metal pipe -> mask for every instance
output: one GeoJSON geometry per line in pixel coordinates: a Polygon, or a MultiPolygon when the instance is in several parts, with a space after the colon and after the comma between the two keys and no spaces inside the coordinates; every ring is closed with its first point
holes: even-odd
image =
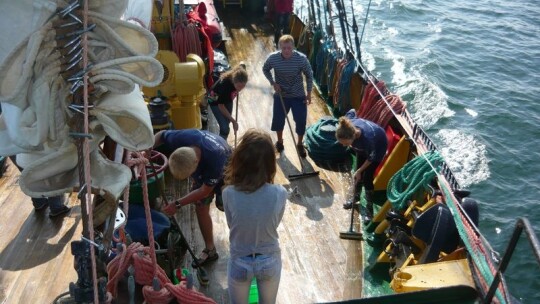
{"type": "Polygon", "coordinates": [[[502,275],[506,269],[508,265],[519,240],[520,236],[524,229],[538,263],[540,266],[540,247],[539,242],[531,225],[528,219],[524,218],[518,218],[516,225],[509,243],[507,247],[504,255],[500,263],[489,290],[484,299],[485,304],[491,303],[499,284],[502,279],[502,275]]]}

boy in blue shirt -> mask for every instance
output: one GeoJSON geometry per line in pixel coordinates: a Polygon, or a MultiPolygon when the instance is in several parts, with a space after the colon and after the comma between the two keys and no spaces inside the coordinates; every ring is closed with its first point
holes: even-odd
{"type": "Polygon", "coordinates": [[[159,147],[165,154],[169,154],[169,168],[172,175],[177,179],[182,180],[191,176],[193,180],[193,186],[190,192],[172,204],[164,205],[163,212],[170,216],[174,215],[177,208],[192,203],[196,203],[196,213],[200,229],[206,246],[199,259],[199,264],[203,265],[218,258],[213,238],[213,226],[209,211],[214,193],[216,194],[216,204],[221,211],[223,209],[218,206],[221,201],[221,188],[223,184],[223,171],[231,153],[231,148],[224,139],[212,133],[195,129],[186,129],[182,130],[166,130],[156,133],[154,148],[159,147]]]}

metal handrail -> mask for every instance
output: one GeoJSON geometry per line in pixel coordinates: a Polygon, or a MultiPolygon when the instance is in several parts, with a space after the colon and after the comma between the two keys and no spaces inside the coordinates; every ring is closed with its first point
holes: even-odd
{"type": "Polygon", "coordinates": [[[540,265],[540,244],[528,219],[526,218],[518,218],[516,224],[513,234],[507,247],[504,255],[500,263],[496,273],[494,279],[486,296],[483,303],[490,303],[496,291],[499,284],[502,279],[502,275],[506,269],[516,247],[522,232],[525,228],[525,232],[533,251],[539,265],[540,265]]]}

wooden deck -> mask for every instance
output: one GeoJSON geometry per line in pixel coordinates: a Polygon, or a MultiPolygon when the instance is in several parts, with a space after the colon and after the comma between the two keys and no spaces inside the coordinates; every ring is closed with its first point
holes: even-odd
{"type": "MultiPolygon", "coordinates": [[[[288,182],[287,175],[299,173],[300,166],[290,134],[286,128],[285,137],[285,152],[276,159],[279,166],[275,181],[298,195],[291,195],[287,205],[283,221],[279,228],[283,262],[283,268],[277,303],[306,303],[340,301],[361,297],[361,241],[341,240],[338,232],[348,230],[350,212],[341,209],[350,183],[350,175],[339,170],[326,170],[319,168],[308,159],[304,161],[307,171],[315,170],[320,171],[320,176],[288,182]]],[[[75,208],[64,219],[50,220],[47,216],[48,211],[40,213],[33,210],[30,199],[18,187],[18,170],[8,162],[9,166],[0,183],[0,206],[3,211],[0,215],[0,303],[51,303],[56,296],[68,290],[69,283],[77,280],[69,244],[73,240],[79,240],[81,235],[80,207],[73,194],[69,204],[75,208]]],[[[272,99],[270,85],[262,74],[262,65],[268,53],[274,50],[271,26],[254,18],[249,22],[247,16],[231,10],[226,12],[220,11],[220,17],[226,24],[229,40],[225,43],[231,65],[246,61],[250,79],[246,88],[240,95],[239,122],[241,135],[248,128],[270,129],[272,99]]],[[[201,291],[219,303],[228,303],[226,273],[228,258],[228,230],[224,214],[212,206],[211,214],[214,221],[214,236],[220,259],[206,268],[210,276],[210,286],[200,287],[201,291]]],[[[202,250],[203,244],[193,206],[187,206],[180,210],[177,217],[189,243],[197,254],[202,250]]],[[[308,125],[317,121],[322,116],[329,114],[323,102],[314,98],[314,103],[309,107],[308,125]]],[[[177,182],[170,182],[169,195],[178,197],[184,188],[177,182]]],[[[190,269],[191,258],[187,255],[183,264],[190,269]]],[[[230,134],[229,143],[234,147],[234,135],[230,134]]],[[[208,129],[215,130],[215,124],[211,122],[208,129]]],[[[137,302],[142,303],[140,296],[137,302]]]]}

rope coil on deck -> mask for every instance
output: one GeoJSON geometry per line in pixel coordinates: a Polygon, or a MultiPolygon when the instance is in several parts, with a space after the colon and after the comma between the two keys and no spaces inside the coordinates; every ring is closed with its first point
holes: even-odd
{"type": "Polygon", "coordinates": [[[337,128],[338,120],[334,118],[322,118],[316,123],[307,128],[304,139],[304,143],[311,159],[319,164],[324,163],[333,164],[340,163],[344,163],[348,157],[347,148],[336,142],[335,132],[337,128]]]}
{"type": "Polygon", "coordinates": [[[402,210],[407,207],[407,201],[420,189],[428,186],[436,175],[430,164],[437,164],[443,160],[439,153],[436,151],[426,152],[422,157],[419,156],[410,161],[402,168],[392,176],[388,183],[387,192],[387,196],[392,205],[395,209],[402,210]]]}

